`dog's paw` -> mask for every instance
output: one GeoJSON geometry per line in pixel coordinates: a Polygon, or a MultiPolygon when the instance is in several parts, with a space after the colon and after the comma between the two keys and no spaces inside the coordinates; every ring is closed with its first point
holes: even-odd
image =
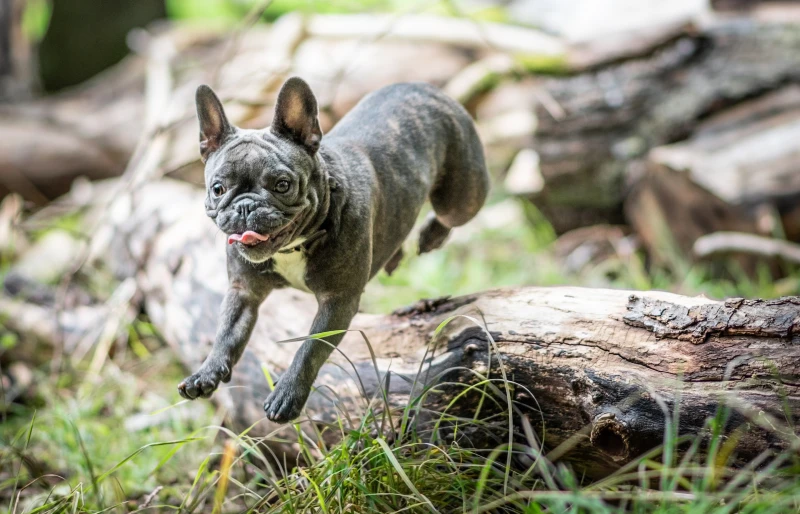
{"type": "Polygon", "coordinates": [[[298,384],[286,381],[279,381],[274,390],[264,402],[264,410],[268,419],[277,423],[286,423],[299,417],[307,399],[309,392],[309,388],[296,385],[298,384]]]}
{"type": "Polygon", "coordinates": [[[224,364],[214,365],[208,365],[207,363],[202,365],[198,372],[183,380],[178,386],[179,394],[186,399],[193,400],[199,397],[209,398],[217,388],[220,382],[228,382],[230,379],[230,368],[224,364]]]}

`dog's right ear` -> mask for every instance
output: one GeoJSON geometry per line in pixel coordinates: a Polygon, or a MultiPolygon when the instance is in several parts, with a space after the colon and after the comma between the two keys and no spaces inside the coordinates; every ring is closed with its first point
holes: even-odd
{"type": "Polygon", "coordinates": [[[198,119],[200,127],[200,150],[202,162],[205,162],[212,153],[220,148],[225,140],[233,131],[232,127],[228,121],[223,108],[222,104],[211,88],[205,85],[202,85],[197,88],[196,95],[196,106],[198,119]]]}

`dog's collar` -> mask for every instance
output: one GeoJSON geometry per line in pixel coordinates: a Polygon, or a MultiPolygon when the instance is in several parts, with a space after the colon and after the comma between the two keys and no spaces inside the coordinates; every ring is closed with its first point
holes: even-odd
{"type": "Polygon", "coordinates": [[[308,237],[302,241],[296,244],[281,249],[276,253],[286,254],[290,253],[304,249],[308,249],[311,243],[316,241],[325,235],[328,231],[322,229],[315,232],[308,237]]]}

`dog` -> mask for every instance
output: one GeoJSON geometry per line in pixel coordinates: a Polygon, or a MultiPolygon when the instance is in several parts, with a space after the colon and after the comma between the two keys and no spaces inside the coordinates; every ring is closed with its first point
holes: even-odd
{"type": "MultiPolygon", "coordinates": [[[[263,130],[241,129],[230,124],[219,99],[205,84],[196,91],[196,105],[200,128],[200,154],[205,165],[206,213],[227,236],[227,270],[230,285],[222,303],[221,316],[213,348],[198,371],[181,382],[178,391],[183,398],[209,397],[221,382],[228,382],[256,323],[259,306],[274,288],[292,287],[315,294],[319,306],[311,328],[312,334],[348,329],[367,282],[383,268],[391,274],[403,258],[402,246],[427,198],[433,207],[419,234],[419,254],[441,247],[450,231],[473,218],[485,202],[490,184],[482,146],[473,121],[462,106],[431,85],[419,83],[392,84],[366,96],[324,137],[319,125],[317,100],[307,83],[296,77],[288,79],[280,89],[271,126],[263,130]]],[[[263,405],[267,417],[277,423],[287,423],[300,415],[319,370],[344,335],[340,333],[325,338],[328,343],[307,339],[263,405]]]]}

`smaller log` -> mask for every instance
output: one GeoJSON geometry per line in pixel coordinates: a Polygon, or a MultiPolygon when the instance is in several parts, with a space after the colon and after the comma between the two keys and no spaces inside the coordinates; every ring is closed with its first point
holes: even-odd
{"type": "MultiPolygon", "coordinates": [[[[718,142],[713,156],[741,159],[752,173],[749,178],[744,176],[744,169],[727,174],[720,187],[737,187],[744,191],[765,173],[770,177],[788,177],[797,141],[790,119],[795,107],[782,111],[770,106],[770,94],[796,82],[800,41],[796,36],[797,26],[791,21],[758,22],[714,16],[637,58],[607,63],[575,75],[551,78],[542,83],[546,92],[561,109],[563,116],[554,117],[543,104],[536,107],[537,127],[533,147],[539,155],[539,169],[546,186],[528,198],[549,218],[559,233],[588,224],[622,222],[622,208],[630,181],[639,171],[650,150],[690,137],[691,148],[718,142]],[[733,144],[721,145],[725,134],[734,142],[734,133],[748,144],[751,160],[742,159],[745,149],[733,144]],[[760,128],[776,131],[780,138],[769,144],[758,144],[760,128]],[[736,122],[724,122],[725,110],[743,112],[736,122]],[[721,123],[712,128],[707,122],[712,118],[721,123]],[[774,168],[775,174],[769,175],[764,168],[774,168]]],[[[762,185],[755,185],[753,193],[765,192],[762,185]]],[[[795,101],[781,94],[787,106],[795,101]]],[[[715,193],[705,181],[697,183],[715,193]]],[[[701,174],[712,181],[713,173],[701,174]]],[[[683,203],[667,205],[677,209],[683,203]]],[[[765,184],[780,184],[766,179],[765,184]]]]}
{"type": "MultiPolygon", "coordinates": [[[[795,164],[800,157],[796,142],[800,137],[800,87],[792,85],[726,110],[701,123],[691,138],[685,141],[652,149],[649,154],[647,171],[634,187],[626,200],[626,214],[650,253],[657,260],[679,270],[681,261],[708,255],[703,245],[694,253],[699,238],[717,232],[733,232],[767,235],[784,233],[782,229],[759,214],[774,208],[778,215],[791,212],[800,194],[800,179],[795,164]]],[[[738,259],[747,269],[753,269],[756,259],[753,251],[738,259]]]]}
{"type": "Polygon", "coordinates": [[[649,160],[675,170],[687,173],[691,181],[702,187],[730,205],[754,205],[763,201],[780,201],[784,199],[796,199],[800,194],[800,175],[796,171],[796,164],[800,158],[800,149],[796,143],[800,138],[800,85],[791,85],[724,111],[699,124],[691,138],[683,142],[651,149],[649,160]]]}
{"type": "Polygon", "coordinates": [[[360,14],[358,15],[317,15],[310,18],[307,27],[309,34],[320,37],[335,38],[392,39],[442,43],[462,47],[492,49],[506,53],[562,58],[568,49],[562,40],[537,30],[523,27],[459,18],[451,18],[427,15],[386,15],[360,14]]]}
{"type": "MultiPolygon", "coordinates": [[[[722,200],[693,182],[688,174],[655,164],[650,164],[645,174],[630,191],[625,202],[626,216],[649,255],[656,263],[667,266],[680,274],[684,273],[692,259],[694,243],[701,237],[712,232],[727,231],[756,233],[756,224],[745,211],[722,200]]],[[[751,258],[743,262],[749,270],[754,266],[751,258]]]]}

